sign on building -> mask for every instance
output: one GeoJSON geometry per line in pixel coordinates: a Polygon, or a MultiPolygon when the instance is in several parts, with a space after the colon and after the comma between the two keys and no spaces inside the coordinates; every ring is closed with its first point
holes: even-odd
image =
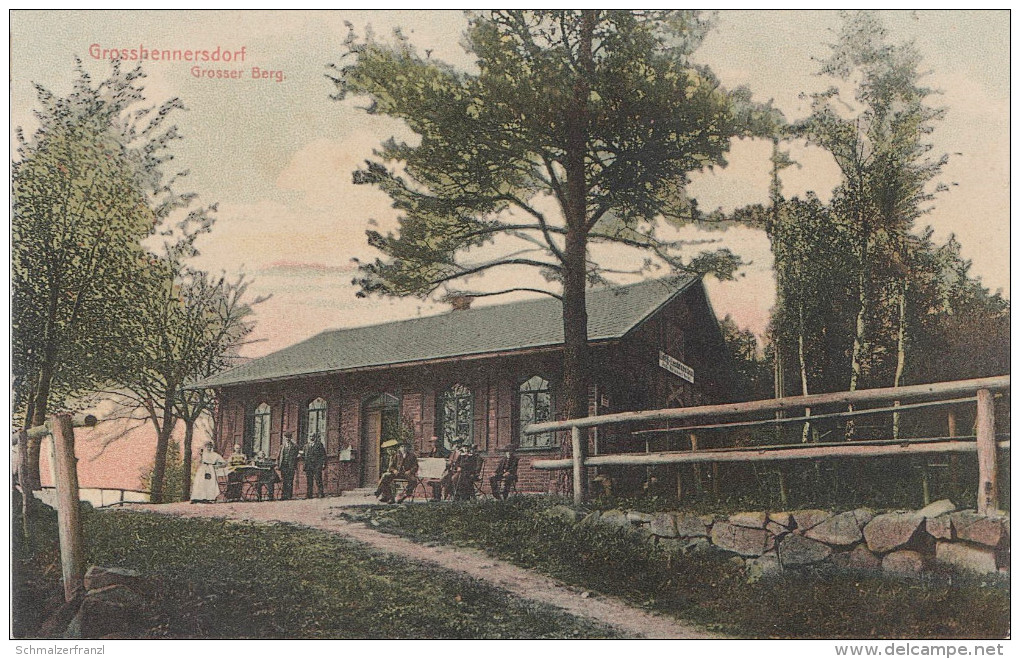
{"type": "Polygon", "coordinates": [[[659,365],[666,370],[688,381],[693,384],[695,381],[694,369],[686,364],[680,361],[660,350],[659,353],[659,365]]]}

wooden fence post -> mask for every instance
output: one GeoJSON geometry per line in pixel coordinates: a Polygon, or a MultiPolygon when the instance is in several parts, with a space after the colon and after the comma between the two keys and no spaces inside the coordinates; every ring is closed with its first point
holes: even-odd
{"type": "Polygon", "coordinates": [[[573,468],[573,494],[575,506],[580,506],[583,502],[582,478],[584,477],[583,470],[581,446],[582,436],[582,429],[574,425],[571,429],[572,452],[573,468]]]}
{"type": "Polygon", "coordinates": [[[70,415],[62,414],[51,417],[51,429],[54,446],[58,525],[58,529],[65,600],[70,602],[83,587],[84,567],[84,555],[79,503],[79,492],[74,451],[74,431],[70,415]]]}
{"type": "Polygon", "coordinates": [[[994,397],[989,389],[978,389],[977,394],[977,407],[976,430],[979,476],[977,499],[978,514],[994,514],[998,509],[997,456],[997,448],[994,423],[994,397]]]}

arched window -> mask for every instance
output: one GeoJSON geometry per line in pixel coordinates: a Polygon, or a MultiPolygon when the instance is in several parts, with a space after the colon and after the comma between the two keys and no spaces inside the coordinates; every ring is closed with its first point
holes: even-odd
{"type": "Polygon", "coordinates": [[[266,456],[270,456],[270,442],[271,408],[267,403],[261,403],[255,410],[253,421],[252,450],[252,455],[256,456],[261,453],[266,456]]]}
{"type": "Polygon", "coordinates": [[[305,437],[306,442],[317,434],[325,445],[326,440],[326,422],[327,404],[325,400],[320,397],[312,401],[308,404],[306,412],[305,437]]]}
{"type": "Polygon", "coordinates": [[[442,429],[442,440],[447,451],[451,450],[455,441],[471,443],[473,436],[472,430],[473,420],[473,397],[469,388],[459,383],[453,385],[440,396],[440,406],[442,429]]]}
{"type": "Polygon", "coordinates": [[[524,428],[531,423],[540,423],[553,419],[552,400],[549,382],[536,374],[519,386],[519,428],[520,448],[541,448],[554,446],[555,434],[550,432],[533,435],[524,434],[524,428]]]}

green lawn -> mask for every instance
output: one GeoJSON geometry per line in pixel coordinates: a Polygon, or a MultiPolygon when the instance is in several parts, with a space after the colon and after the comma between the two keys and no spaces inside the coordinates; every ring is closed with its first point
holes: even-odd
{"type": "Polygon", "coordinates": [[[632,535],[603,529],[572,526],[541,513],[556,501],[537,497],[517,497],[511,501],[377,508],[353,515],[355,519],[375,518],[379,529],[416,539],[478,547],[497,557],[547,574],[568,583],[604,593],[732,635],[760,638],[1001,638],[1009,634],[1009,587],[1007,581],[996,576],[984,580],[943,571],[919,581],[825,569],[790,571],[749,584],[741,567],[719,552],[672,557],[655,550],[632,535]]]}
{"type": "MultiPolygon", "coordinates": [[[[362,547],[324,532],[280,525],[257,525],[209,520],[177,519],[142,513],[87,511],[84,517],[89,564],[134,568],[153,578],[156,594],[153,609],[147,612],[146,637],[173,638],[612,638],[615,632],[591,622],[515,598],[498,589],[469,578],[395,558],[371,554],[362,547]]],[[[33,608],[60,601],[52,513],[37,521],[32,544],[15,542],[14,637],[35,636],[43,612],[33,608]]]]}

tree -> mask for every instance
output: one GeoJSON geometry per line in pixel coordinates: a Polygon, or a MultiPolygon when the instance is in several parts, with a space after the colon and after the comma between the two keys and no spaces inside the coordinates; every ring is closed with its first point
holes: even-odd
{"type": "MultiPolygon", "coordinates": [[[[828,58],[823,61],[820,73],[834,78],[836,82],[854,88],[846,94],[836,86],[812,96],[812,114],[797,126],[800,134],[831,152],[845,179],[835,194],[834,208],[843,213],[855,232],[854,253],[857,263],[854,339],[850,357],[849,390],[857,389],[864,374],[871,336],[867,321],[872,314],[875,267],[886,255],[878,251],[881,243],[896,244],[909,232],[917,218],[930,209],[924,204],[934,198],[929,186],[947,161],[947,155],[932,156],[928,137],[945,110],[930,106],[929,99],[935,92],[921,83],[920,56],[911,44],[891,45],[885,43],[886,33],[874,14],[863,12],[845,15],[843,24],[828,58]]],[[[848,424],[848,437],[852,432],[852,424],[848,424]]]]}
{"type": "MultiPolygon", "coordinates": [[[[141,243],[180,201],[162,175],[168,147],[177,133],[165,121],[180,104],[175,98],[157,107],[138,107],[143,101],[140,69],[124,72],[115,61],[110,77],[96,85],[79,64],[71,93],[62,98],[37,85],[39,128],[29,140],[18,129],[19,153],[12,167],[12,337],[15,402],[26,427],[43,423],[51,409],[66,406],[80,392],[96,388],[122,371],[119,355],[108,347],[121,344],[128,331],[126,325],[134,315],[132,286],[147,263],[141,243]]],[[[29,476],[35,487],[39,482],[39,440],[29,442],[29,476]]]]}
{"type": "Polygon", "coordinates": [[[558,291],[522,284],[500,291],[451,291],[451,295],[475,297],[524,290],[546,293],[563,301],[564,385],[568,418],[587,413],[588,362],[586,286],[603,281],[608,270],[592,258],[593,245],[615,245],[647,252],[644,269],[654,261],[677,270],[711,271],[726,279],[740,263],[728,250],[717,250],[684,262],[679,253],[683,244],[660,236],[660,218],[675,226],[699,219],[696,205],[684,193],[690,172],[722,164],[731,138],[772,117],[769,111],[752,107],[747,91],[728,94],[707,68],[693,66],[689,57],[710,26],[697,13],[653,11],[507,11],[471,15],[465,45],[476,58],[477,72],[466,72],[419,55],[398,32],[396,45],[348,38],[349,62],[335,68],[336,99],[368,95],[370,112],[400,118],[421,138],[416,146],[390,139],[355,177],[355,182],[376,185],[390,196],[401,215],[397,235],[368,231],[369,243],[385,256],[361,267],[361,293],[424,296],[497,268],[529,267],[560,287],[558,291]],[[480,250],[488,255],[471,261],[480,250]]]}

